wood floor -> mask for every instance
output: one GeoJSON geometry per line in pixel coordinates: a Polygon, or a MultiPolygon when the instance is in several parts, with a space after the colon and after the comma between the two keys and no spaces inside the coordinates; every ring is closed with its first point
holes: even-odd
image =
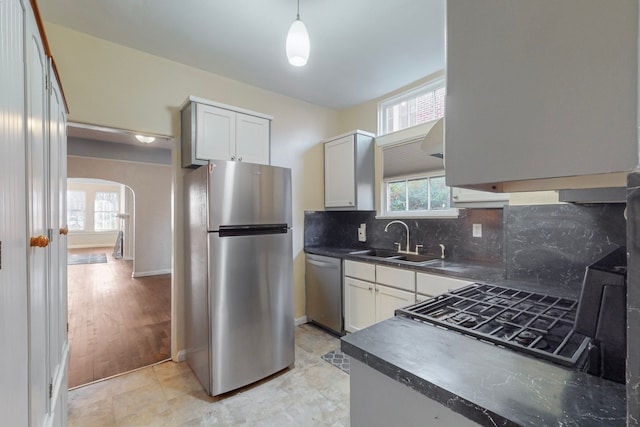
{"type": "Polygon", "coordinates": [[[90,248],[86,249],[71,249],[68,253],[106,253],[108,263],[98,264],[68,265],[69,338],[70,346],[69,384],[71,388],[156,363],[170,358],[170,312],[171,302],[169,274],[132,279],[132,262],[113,259],[111,254],[114,248],[90,248]]]}

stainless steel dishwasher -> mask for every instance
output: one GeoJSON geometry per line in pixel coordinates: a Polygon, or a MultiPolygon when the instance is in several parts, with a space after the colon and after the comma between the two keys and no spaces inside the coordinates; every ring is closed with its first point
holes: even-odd
{"type": "Polygon", "coordinates": [[[344,335],[343,310],[342,259],[312,254],[306,254],[305,274],[306,290],[306,313],[308,321],[312,322],[338,335],[344,335]]]}

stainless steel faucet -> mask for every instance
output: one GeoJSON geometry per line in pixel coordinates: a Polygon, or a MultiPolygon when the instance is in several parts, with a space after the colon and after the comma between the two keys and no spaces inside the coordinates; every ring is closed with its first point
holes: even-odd
{"type": "Polygon", "coordinates": [[[399,220],[393,220],[387,224],[384,231],[387,232],[390,225],[395,224],[393,223],[401,224],[405,227],[406,231],[406,250],[402,251],[400,243],[394,243],[399,246],[398,247],[398,253],[415,254],[419,253],[418,252],[419,247],[422,247],[422,245],[417,245],[416,248],[415,252],[411,252],[410,249],[410,236],[409,229],[408,225],[404,222],[399,220]]]}

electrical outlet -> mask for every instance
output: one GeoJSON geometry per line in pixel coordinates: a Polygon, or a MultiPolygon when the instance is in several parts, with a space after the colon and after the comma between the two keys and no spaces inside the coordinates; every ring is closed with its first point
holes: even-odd
{"type": "Polygon", "coordinates": [[[472,236],[475,237],[482,237],[482,224],[473,224],[472,229],[472,236]]]}
{"type": "Polygon", "coordinates": [[[358,229],[358,240],[361,242],[366,242],[366,224],[364,223],[362,223],[358,229]]]}

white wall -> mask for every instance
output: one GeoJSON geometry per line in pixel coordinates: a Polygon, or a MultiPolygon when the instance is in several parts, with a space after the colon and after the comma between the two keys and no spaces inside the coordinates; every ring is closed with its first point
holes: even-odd
{"type": "Polygon", "coordinates": [[[112,160],[69,156],[68,161],[68,178],[93,178],[120,182],[130,187],[135,195],[135,202],[133,215],[134,221],[134,254],[133,271],[134,277],[166,273],[170,273],[171,263],[171,243],[172,239],[171,224],[171,192],[172,170],[170,166],[145,163],[137,163],[112,160]]]}
{"type": "MultiPolygon", "coordinates": [[[[50,45],[59,70],[70,110],[69,120],[111,127],[173,136],[179,144],[179,107],[189,94],[275,116],[272,125],[272,164],[292,168],[293,199],[294,299],[296,318],[305,314],[303,231],[304,210],[323,210],[323,152],[319,141],[338,134],[339,112],[313,105],[187,66],[99,39],[50,23],[45,23],[50,45]]],[[[175,246],[173,261],[173,322],[172,351],[174,358],[183,347],[183,272],[181,260],[183,243],[181,230],[182,218],[182,169],[174,166],[174,202],[173,217],[175,246]]],[[[173,149],[173,165],[180,165],[179,152],[173,149]]],[[[296,77],[293,69],[291,79],[296,77]]]]}

